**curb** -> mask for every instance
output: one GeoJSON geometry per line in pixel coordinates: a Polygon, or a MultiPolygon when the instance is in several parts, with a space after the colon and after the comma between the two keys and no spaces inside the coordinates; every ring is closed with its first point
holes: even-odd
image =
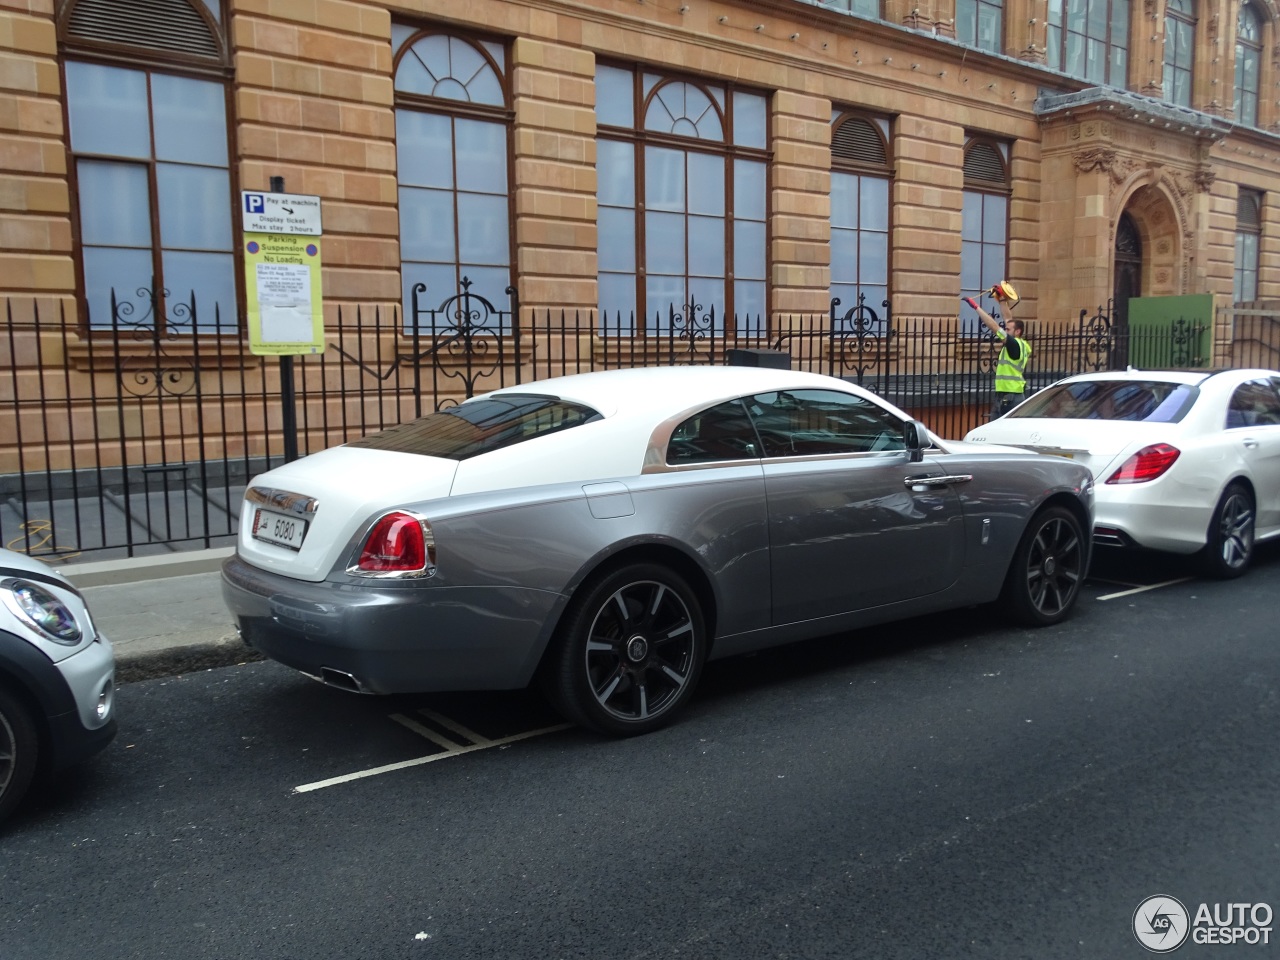
{"type": "Polygon", "coordinates": [[[117,683],[130,683],[261,661],[266,659],[261,653],[246,645],[237,634],[230,634],[215,641],[181,645],[130,655],[128,651],[117,648],[115,675],[117,683]]]}
{"type": "Polygon", "coordinates": [[[235,546],[157,556],[137,557],[68,565],[56,568],[57,572],[79,587],[91,587],[113,585],[220,571],[223,560],[235,554],[235,546]]]}

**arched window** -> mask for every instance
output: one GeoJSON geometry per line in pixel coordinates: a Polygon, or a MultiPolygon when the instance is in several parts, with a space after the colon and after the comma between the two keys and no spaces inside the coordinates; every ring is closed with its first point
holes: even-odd
{"type": "Polygon", "coordinates": [[[1246,2],[1240,5],[1237,24],[1234,99],[1234,116],[1238,122],[1252,126],[1258,126],[1258,115],[1263,39],[1262,21],[1252,3],[1246,2]]]}
{"type": "Polygon", "coordinates": [[[1195,21],[1192,0],[1167,0],[1166,8],[1163,77],[1163,95],[1166,100],[1182,106],[1191,107],[1194,60],[1194,47],[1195,21]]]}
{"type": "Polygon", "coordinates": [[[842,312],[858,305],[858,294],[865,294],[865,303],[878,311],[888,295],[889,271],[889,223],[891,171],[887,121],[855,114],[838,113],[833,117],[831,193],[831,297],[840,299],[842,312]]]}
{"type": "Polygon", "coordinates": [[[956,0],[955,9],[955,39],[960,42],[971,45],[979,49],[995,53],[1002,53],[1002,34],[1003,0],[956,0]]]}
{"type": "MultiPolygon", "coordinates": [[[[1008,145],[985,139],[971,139],[965,149],[961,247],[961,296],[977,299],[994,284],[1005,278],[1007,262],[1008,209],[1010,186],[1007,158],[1008,145]]],[[[967,335],[978,335],[984,329],[975,312],[963,303],[961,309],[962,331],[967,335]]],[[[994,314],[993,304],[987,303],[983,308],[994,314]]]]}
{"type": "Polygon", "coordinates": [[[1048,10],[1046,62],[1048,66],[1078,78],[1123,89],[1127,84],[1130,9],[1130,0],[1048,0],[1048,10]]]}
{"type": "Polygon", "coordinates": [[[235,330],[238,314],[226,78],[228,62],[221,7],[217,0],[79,0],[63,7],[58,23],[63,65],[81,286],[90,327],[111,326],[113,291],[119,317],[135,324],[158,324],[181,332],[235,330]]]}
{"type": "Polygon", "coordinates": [[[1262,194],[1253,190],[1241,189],[1238,196],[1233,279],[1233,298],[1237,303],[1255,301],[1258,297],[1259,248],[1262,231],[1262,194]]]}
{"type": "Polygon", "coordinates": [[[432,308],[458,293],[464,276],[471,281],[471,290],[502,309],[512,278],[511,203],[509,185],[509,119],[505,48],[500,44],[394,25],[397,164],[403,294],[407,320],[412,323],[413,285],[423,283],[427,291],[419,296],[419,307],[432,308]]]}
{"type": "Polygon", "coordinates": [[[602,319],[607,332],[629,332],[632,318],[648,318],[640,329],[664,333],[672,314],[702,317],[714,309],[718,326],[728,317],[760,317],[766,310],[766,100],[759,94],[721,85],[699,83],[601,63],[596,69],[598,244],[598,284],[602,319]]]}

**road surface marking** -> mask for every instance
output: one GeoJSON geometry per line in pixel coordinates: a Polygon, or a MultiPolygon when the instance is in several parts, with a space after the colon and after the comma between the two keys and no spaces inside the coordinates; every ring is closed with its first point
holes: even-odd
{"type": "Polygon", "coordinates": [[[359,779],[375,776],[481,750],[488,749],[547,734],[569,729],[572,725],[566,723],[549,727],[532,730],[493,740],[488,740],[474,745],[450,748],[444,752],[390,764],[353,773],[297,786],[293,789],[293,793],[305,793],[345,783],[359,779]]]}
{"type": "Polygon", "coordinates": [[[1189,577],[1185,577],[1159,583],[1138,587],[1131,589],[1097,597],[1097,601],[1105,601],[1124,597],[1177,584],[1188,582],[1195,578],[1189,577]]]}

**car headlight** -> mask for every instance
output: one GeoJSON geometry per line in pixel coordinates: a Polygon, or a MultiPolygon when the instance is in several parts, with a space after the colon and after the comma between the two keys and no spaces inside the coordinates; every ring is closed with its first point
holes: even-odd
{"type": "Polygon", "coordinates": [[[78,643],[82,636],[82,631],[70,609],[52,593],[32,582],[19,579],[9,579],[0,584],[0,598],[15,616],[35,629],[44,636],[56,642],[71,645],[78,643]]]}

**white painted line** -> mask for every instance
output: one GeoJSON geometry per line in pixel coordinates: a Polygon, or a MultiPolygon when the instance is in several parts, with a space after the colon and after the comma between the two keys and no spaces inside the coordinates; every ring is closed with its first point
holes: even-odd
{"type": "Polygon", "coordinates": [[[476,733],[448,718],[427,708],[418,708],[416,712],[463,738],[465,742],[476,744],[486,744],[492,741],[476,733]]]}
{"type": "Polygon", "coordinates": [[[568,729],[573,725],[567,723],[529,731],[471,746],[457,748],[445,753],[440,753],[387,765],[298,786],[293,789],[293,793],[305,793],[353,781],[470,753],[568,729]]]}
{"type": "Polygon", "coordinates": [[[417,734],[451,752],[463,746],[428,728],[414,720],[401,714],[394,714],[389,717],[417,734]]]}
{"type": "Polygon", "coordinates": [[[1097,597],[1097,601],[1105,601],[1124,597],[1169,586],[1192,581],[1193,577],[1185,577],[1164,582],[1138,587],[1131,589],[1097,597]]]}

